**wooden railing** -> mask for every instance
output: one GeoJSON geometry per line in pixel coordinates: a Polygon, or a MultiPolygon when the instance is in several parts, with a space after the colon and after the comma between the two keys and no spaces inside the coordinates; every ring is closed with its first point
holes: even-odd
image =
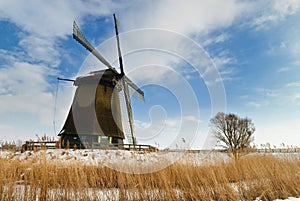
{"type": "MultiPolygon", "coordinates": [[[[158,149],[157,148],[150,145],[145,145],[137,144],[139,145],[127,144],[115,144],[109,143],[105,144],[97,143],[93,143],[92,146],[86,146],[87,149],[111,149],[109,150],[116,149],[126,150],[139,151],[158,151],[158,149]]],[[[43,141],[39,142],[31,141],[26,141],[26,142],[22,147],[22,151],[28,151],[26,150],[32,151],[44,149],[57,149],[61,148],[61,144],[60,141],[43,141]]],[[[74,149],[78,149],[81,147],[77,147],[74,149]]]]}
{"type": "Polygon", "coordinates": [[[119,144],[116,146],[120,149],[130,150],[139,151],[158,151],[158,149],[157,148],[150,145],[144,145],[136,144],[138,145],[128,144],[119,144]]]}
{"type": "Polygon", "coordinates": [[[31,141],[26,141],[26,143],[22,145],[22,151],[26,151],[28,150],[32,151],[32,150],[49,149],[55,149],[60,148],[60,142],[58,141],[43,141],[39,142],[31,141]]]}
{"type": "Polygon", "coordinates": [[[103,143],[93,143],[92,146],[86,146],[86,148],[99,149],[116,149],[125,150],[142,151],[158,151],[158,149],[157,148],[150,145],[145,145],[139,144],[135,145],[131,144],[123,144],[107,143],[101,144],[103,143]]]}

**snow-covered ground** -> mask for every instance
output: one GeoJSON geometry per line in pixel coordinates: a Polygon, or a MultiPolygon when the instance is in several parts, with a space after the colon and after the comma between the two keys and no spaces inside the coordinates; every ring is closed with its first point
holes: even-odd
{"type": "MultiPolygon", "coordinates": [[[[119,150],[77,150],[50,149],[43,151],[43,150],[35,152],[33,151],[27,151],[23,153],[19,152],[3,151],[0,152],[0,158],[4,158],[13,160],[42,162],[44,158],[49,163],[56,163],[58,162],[67,164],[78,163],[83,163],[87,165],[96,165],[100,164],[122,172],[135,173],[148,173],[157,171],[166,167],[176,162],[193,164],[198,165],[202,163],[223,160],[230,160],[227,154],[218,152],[203,151],[201,152],[175,151],[142,152],[139,153],[135,152],[119,150]]],[[[98,195],[102,198],[106,196],[108,198],[112,196],[118,197],[118,189],[109,189],[106,191],[100,190],[98,195]]],[[[300,198],[288,198],[283,201],[300,201],[300,198]]],[[[21,192],[24,186],[18,185],[16,190],[21,192]]],[[[274,154],[280,157],[282,154],[274,154]]],[[[291,153],[290,155],[295,155],[291,153]]],[[[280,199],[275,200],[279,201],[280,199]]],[[[259,199],[255,200],[259,201],[259,199]]]]}
{"type": "Polygon", "coordinates": [[[202,151],[204,152],[191,153],[184,151],[169,151],[147,152],[136,152],[121,150],[101,150],[97,149],[91,150],[86,149],[84,150],[77,150],[49,149],[44,151],[43,150],[35,152],[31,151],[27,151],[23,153],[17,152],[15,153],[7,151],[1,152],[0,157],[16,160],[38,161],[35,159],[43,159],[43,158],[52,163],[60,162],[63,163],[76,163],[81,162],[90,165],[96,165],[101,164],[116,170],[128,173],[147,173],[154,172],[167,167],[175,162],[187,163],[191,163],[198,165],[205,162],[223,160],[229,159],[227,155],[214,152],[202,151]]]}

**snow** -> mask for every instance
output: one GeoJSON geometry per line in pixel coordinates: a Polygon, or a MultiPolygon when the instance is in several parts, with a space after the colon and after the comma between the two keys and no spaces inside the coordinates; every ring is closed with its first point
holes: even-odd
{"type": "MultiPolygon", "coordinates": [[[[92,149],[78,150],[56,149],[47,149],[49,150],[33,151],[27,151],[23,153],[19,152],[3,151],[0,152],[0,158],[4,158],[12,160],[42,162],[44,158],[49,163],[55,163],[59,162],[64,164],[81,163],[88,165],[98,165],[100,164],[122,172],[140,174],[154,172],[164,168],[176,162],[198,165],[202,163],[216,161],[228,160],[229,158],[227,154],[225,154],[207,151],[195,152],[177,150],[177,151],[140,152],[136,152],[121,150],[101,150],[97,149],[91,150],[92,149]]],[[[118,189],[114,189],[100,190],[96,192],[92,189],[87,189],[87,193],[93,193],[93,195],[97,194],[100,198],[106,197],[108,201],[112,197],[119,198],[119,193],[118,189]]],[[[24,192],[24,187],[21,182],[20,184],[16,186],[16,191],[20,192],[24,192]]],[[[285,199],[282,201],[300,201],[300,198],[291,198],[285,199]]],[[[281,154],[275,154],[276,156],[281,157],[281,154]]],[[[255,201],[261,201],[258,197],[255,201]]],[[[277,199],[274,201],[279,201],[282,199],[277,199]]],[[[135,193],[130,191],[128,194],[135,193]]],[[[150,191],[145,193],[151,193],[150,191]]],[[[180,191],[178,195],[179,197],[180,191]]]]}
{"type": "Polygon", "coordinates": [[[87,149],[83,150],[79,150],[47,149],[49,150],[35,152],[31,151],[27,151],[23,153],[17,152],[16,153],[5,151],[1,152],[0,157],[16,160],[39,161],[38,159],[44,158],[48,161],[54,163],[58,162],[71,164],[81,162],[90,165],[96,165],[101,164],[116,170],[123,172],[141,174],[154,172],[164,168],[172,164],[177,161],[184,163],[190,163],[198,165],[206,161],[217,161],[215,159],[219,158],[220,159],[226,157],[219,154],[211,153],[206,151],[194,153],[190,153],[185,151],[169,151],[147,152],[136,152],[121,150],[101,150],[97,149],[91,150],[87,149]]]}

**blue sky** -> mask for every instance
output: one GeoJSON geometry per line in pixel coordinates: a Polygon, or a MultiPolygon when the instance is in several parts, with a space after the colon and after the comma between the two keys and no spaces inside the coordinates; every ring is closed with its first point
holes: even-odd
{"type": "Polygon", "coordinates": [[[74,87],[69,83],[59,83],[56,110],[55,105],[57,77],[74,78],[89,71],[105,68],[72,38],[72,24],[75,19],[87,38],[114,66],[118,66],[112,13],[116,13],[120,23],[121,45],[124,56],[125,70],[130,78],[145,90],[146,104],[132,99],[137,138],[143,143],[158,144],[162,149],[173,143],[178,143],[175,138],[187,138],[194,148],[200,148],[208,143],[209,129],[209,119],[218,111],[233,112],[242,117],[248,117],[252,119],[256,127],[254,143],[258,145],[268,143],[278,146],[282,143],[300,147],[300,107],[300,23],[300,0],[226,1],[194,1],[176,2],[168,0],[160,1],[43,1],[33,0],[27,1],[5,0],[0,3],[0,140],[34,139],[44,134],[54,138],[64,122],[71,103],[74,87]]]}

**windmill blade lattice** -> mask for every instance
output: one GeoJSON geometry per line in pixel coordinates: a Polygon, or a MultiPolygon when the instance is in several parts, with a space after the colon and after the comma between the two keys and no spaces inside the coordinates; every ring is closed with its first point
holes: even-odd
{"type": "Polygon", "coordinates": [[[130,121],[127,114],[128,114],[128,110],[127,109],[125,97],[124,90],[123,90],[119,92],[120,101],[121,111],[121,115],[123,131],[129,144],[133,144],[133,140],[130,125],[130,121]]]}
{"type": "Polygon", "coordinates": [[[97,58],[106,66],[116,72],[117,72],[103,56],[95,49],[85,37],[82,33],[78,26],[76,22],[74,20],[73,25],[73,38],[86,48],[89,51],[97,58]]]}

